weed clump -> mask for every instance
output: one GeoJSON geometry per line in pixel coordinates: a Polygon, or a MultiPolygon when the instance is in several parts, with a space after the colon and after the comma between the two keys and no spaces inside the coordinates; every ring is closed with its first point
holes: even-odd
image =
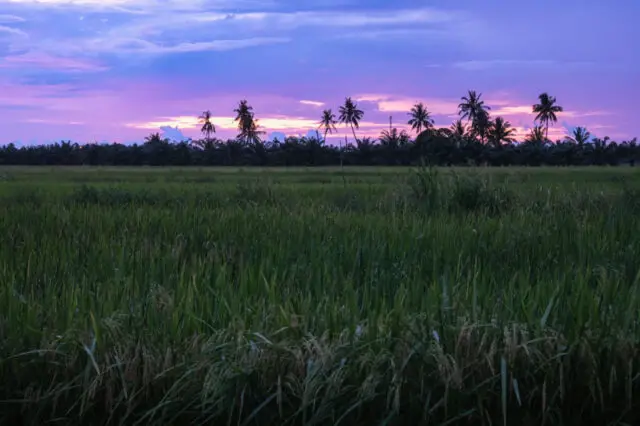
{"type": "Polygon", "coordinates": [[[503,184],[492,184],[487,178],[476,178],[465,176],[456,176],[454,180],[453,187],[451,191],[450,208],[453,212],[457,211],[481,213],[492,215],[500,214],[514,207],[516,199],[513,193],[503,184]]]}
{"type": "Polygon", "coordinates": [[[442,176],[437,168],[421,166],[413,174],[409,182],[411,193],[416,203],[425,210],[432,213],[439,212],[462,213],[476,213],[492,215],[500,214],[512,208],[517,201],[513,193],[504,183],[495,184],[485,177],[470,175],[451,174],[451,176],[442,176]]]}

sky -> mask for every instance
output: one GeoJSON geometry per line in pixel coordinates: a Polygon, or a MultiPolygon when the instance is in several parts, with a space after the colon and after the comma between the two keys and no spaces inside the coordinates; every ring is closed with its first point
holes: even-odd
{"type": "MultiPolygon", "coordinates": [[[[200,137],[197,116],[210,109],[219,138],[236,136],[233,110],[241,99],[247,99],[267,136],[304,134],[317,127],[323,108],[336,109],[350,95],[365,112],[358,135],[375,137],[390,124],[407,130],[408,111],[415,102],[424,102],[438,127],[448,127],[457,117],[457,105],[469,89],[479,91],[494,115],[506,117],[522,136],[534,125],[531,107],[543,91],[553,95],[565,110],[548,133],[552,139],[560,138],[577,126],[586,126],[593,135],[621,140],[637,136],[637,112],[640,95],[640,57],[635,30],[640,13],[639,0],[455,0],[139,0],[0,0],[0,143],[36,144],[67,140],[78,142],[140,142],[153,131],[175,140],[200,137]]],[[[352,134],[339,126],[338,139],[352,134]]]]}

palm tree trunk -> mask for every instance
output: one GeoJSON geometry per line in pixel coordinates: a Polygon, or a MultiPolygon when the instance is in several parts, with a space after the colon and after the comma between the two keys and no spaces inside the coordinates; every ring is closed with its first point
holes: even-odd
{"type": "Polygon", "coordinates": [[[356,138],[355,130],[353,124],[351,124],[352,131],[354,138],[354,143],[355,141],[357,145],[357,136],[356,138]]]}
{"type": "Polygon", "coordinates": [[[548,141],[548,135],[549,123],[548,121],[546,122],[545,137],[546,141],[544,142],[548,141]]]}

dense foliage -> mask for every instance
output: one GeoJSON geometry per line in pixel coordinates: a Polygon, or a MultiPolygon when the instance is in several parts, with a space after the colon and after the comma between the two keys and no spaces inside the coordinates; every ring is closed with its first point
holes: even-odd
{"type": "Polygon", "coordinates": [[[9,167],[0,170],[0,425],[294,425],[637,425],[640,421],[640,320],[640,220],[640,175],[637,168],[419,168],[411,172],[403,168],[169,168],[9,167]]]}
{"type": "Polygon", "coordinates": [[[426,130],[413,141],[401,134],[392,131],[390,140],[375,141],[365,138],[341,148],[330,144],[325,144],[321,138],[289,137],[284,142],[276,141],[261,142],[238,139],[224,141],[213,139],[191,142],[172,143],[154,135],[141,145],[112,144],[108,145],[90,144],[81,145],[67,142],[44,146],[27,146],[18,148],[13,145],[0,147],[0,165],[116,165],[120,166],[147,165],[201,166],[210,165],[242,166],[247,165],[278,166],[293,166],[348,165],[401,165],[420,164],[422,159],[433,165],[525,165],[529,166],[552,165],[610,165],[633,164],[640,159],[640,148],[635,139],[619,143],[603,139],[596,139],[589,143],[580,143],[568,140],[556,143],[529,141],[521,143],[487,144],[473,138],[458,138],[445,132],[426,130]]]}

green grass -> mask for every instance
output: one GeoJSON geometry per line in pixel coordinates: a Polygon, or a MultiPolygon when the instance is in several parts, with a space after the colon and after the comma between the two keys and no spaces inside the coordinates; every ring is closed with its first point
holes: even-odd
{"type": "Polygon", "coordinates": [[[638,343],[640,336],[640,173],[633,168],[569,169],[452,169],[346,168],[304,169],[0,168],[0,424],[193,424],[256,425],[395,424],[528,425],[635,424],[640,420],[640,397],[638,343]]]}

